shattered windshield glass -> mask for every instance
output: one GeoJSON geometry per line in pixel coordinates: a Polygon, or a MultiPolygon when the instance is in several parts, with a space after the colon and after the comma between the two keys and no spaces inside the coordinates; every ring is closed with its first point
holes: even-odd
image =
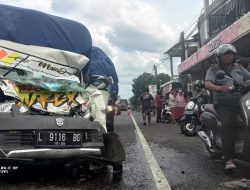
{"type": "Polygon", "coordinates": [[[36,88],[41,88],[49,91],[56,92],[83,92],[85,88],[85,84],[80,84],[80,82],[72,81],[73,80],[58,79],[47,77],[38,73],[31,72],[19,69],[14,69],[4,77],[2,76],[11,68],[1,67],[0,68],[0,77],[4,79],[10,80],[26,85],[32,85],[38,87],[36,88]]]}

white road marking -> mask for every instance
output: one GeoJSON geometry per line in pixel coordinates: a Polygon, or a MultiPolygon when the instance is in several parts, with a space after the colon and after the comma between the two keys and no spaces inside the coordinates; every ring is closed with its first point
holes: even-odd
{"type": "Polygon", "coordinates": [[[144,151],[149,165],[153,175],[157,189],[158,190],[171,190],[171,188],[159,165],[158,164],[146,140],[138,126],[132,114],[130,114],[133,121],[138,135],[142,145],[144,151]]]}

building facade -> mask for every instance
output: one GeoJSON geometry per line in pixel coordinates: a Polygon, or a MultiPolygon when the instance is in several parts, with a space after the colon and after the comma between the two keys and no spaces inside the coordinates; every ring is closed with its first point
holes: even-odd
{"type": "Polygon", "coordinates": [[[166,54],[171,57],[181,57],[182,61],[178,67],[178,72],[182,81],[185,85],[195,80],[200,80],[204,79],[206,72],[210,65],[216,63],[214,51],[219,45],[226,43],[230,43],[235,45],[237,49],[239,57],[250,57],[250,0],[204,0],[204,9],[197,22],[196,27],[191,35],[189,33],[189,39],[184,37],[184,33],[181,33],[180,41],[167,51],[166,54]]]}

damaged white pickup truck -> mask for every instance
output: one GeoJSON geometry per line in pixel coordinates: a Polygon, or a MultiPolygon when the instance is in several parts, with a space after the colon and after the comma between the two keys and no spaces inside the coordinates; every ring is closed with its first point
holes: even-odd
{"type": "Polygon", "coordinates": [[[24,44],[6,40],[0,40],[0,165],[4,172],[9,173],[15,172],[20,166],[28,164],[60,164],[75,163],[78,165],[86,165],[88,169],[94,170],[112,165],[114,173],[122,173],[122,163],[125,159],[124,151],[117,135],[113,132],[108,130],[106,125],[107,105],[109,97],[108,87],[113,81],[108,77],[97,77],[95,85],[89,84],[84,84],[82,70],[89,60],[85,55],[60,49],[24,44]]]}

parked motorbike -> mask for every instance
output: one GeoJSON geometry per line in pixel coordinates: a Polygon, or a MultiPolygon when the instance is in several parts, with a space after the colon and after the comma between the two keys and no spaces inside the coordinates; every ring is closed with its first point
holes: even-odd
{"type": "MultiPolygon", "coordinates": [[[[234,80],[234,86],[230,87],[230,92],[233,93],[237,92],[243,95],[240,101],[240,106],[243,112],[244,122],[238,118],[235,119],[235,125],[237,125],[238,132],[236,136],[234,144],[235,152],[235,158],[239,159],[243,161],[247,161],[250,162],[250,133],[249,129],[250,125],[250,81],[246,81],[240,84],[231,77],[230,78],[234,80]]],[[[215,109],[213,104],[206,104],[202,106],[202,112],[200,118],[202,125],[201,129],[197,132],[202,141],[205,145],[208,152],[210,153],[211,157],[217,159],[223,157],[222,140],[221,133],[220,131],[222,126],[215,109]]],[[[225,72],[219,72],[216,76],[219,80],[230,76],[225,76],[225,72]]]]}
{"type": "Polygon", "coordinates": [[[192,136],[197,134],[196,130],[198,125],[199,127],[201,124],[199,117],[200,117],[201,111],[201,105],[205,103],[206,103],[206,101],[204,97],[200,95],[198,96],[190,99],[190,100],[185,107],[185,110],[181,119],[180,120],[180,129],[183,134],[187,136],[192,136]]]}
{"type": "Polygon", "coordinates": [[[165,105],[164,104],[164,108],[162,110],[162,115],[161,113],[162,117],[161,121],[165,123],[168,123],[172,121],[172,115],[171,108],[169,106],[165,105]]]}

